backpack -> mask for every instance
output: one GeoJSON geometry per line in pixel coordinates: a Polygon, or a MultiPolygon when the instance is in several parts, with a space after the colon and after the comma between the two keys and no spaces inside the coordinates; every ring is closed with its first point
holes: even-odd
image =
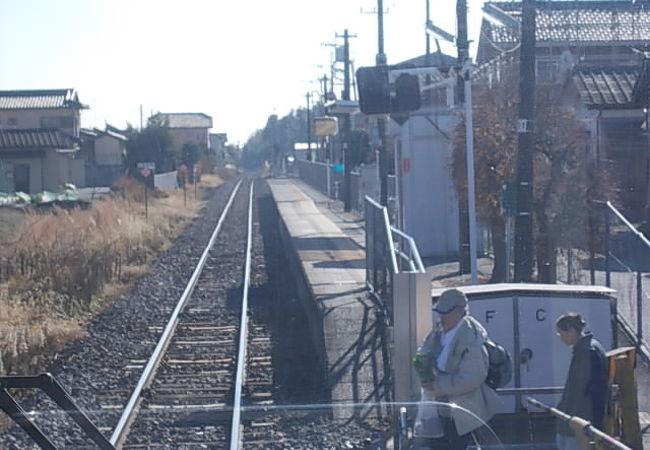
{"type": "Polygon", "coordinates": [[[504,347],[489,339],[484,342],[484,346],[487,351],[489,362],[488,373],[485,382],[490,388],[495,389],[504,387],[509,382],[512,377],[512,361],[508,352],[504,347]]]}

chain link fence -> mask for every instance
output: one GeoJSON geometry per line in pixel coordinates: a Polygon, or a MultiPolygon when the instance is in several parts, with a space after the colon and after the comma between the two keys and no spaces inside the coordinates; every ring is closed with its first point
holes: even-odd
{"type": "Polygon", "coordinates": [[[650,318],[650,241],[609,202],[596,204],[591,212],[586,229],[574,235],[570,245],[561,246],[557,251],[555,272],[559,283],[578,285],[598,285],[610,287],[617,291],[617,313],[620,324],[645,356],[650,360],[650,322],[644,319],[650,318]]]}
{"type": "Polygon", "coordinates": [[[620,322],[627,332],[635,338],[637,347],[642,350],[646,357],[650,356],[650,322],[643,319],[650,318],[650,241],[631,224],[609,201],[608,202],[602,206],[604,217],[604,231],[603,248],[604,258],[599,262],[604,263],[604,267],[597,266],[595,260],[593,268],[595,282],[601,285],[603,276],[605,285],[617,290],[617,305],[620,322]]]}

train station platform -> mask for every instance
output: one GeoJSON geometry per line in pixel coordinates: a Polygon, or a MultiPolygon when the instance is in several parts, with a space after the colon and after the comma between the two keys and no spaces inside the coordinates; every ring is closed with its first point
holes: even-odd
{"type": "Polygon", "coordinates": [[[285,246],[292,261],[292,275],[303,280],[301,296],[308,312],[313,338],[322,350],[322,362],[326,369],[331,403],[342,407],[333,407],[335,415],[340,418],[353,415],[364,415],[373,408],[369,406],[386,400],[384,394],[385,379],[383,375],[387,347],[383,340],[382,321],[377,319],[375,306],[366,289],[365,280],[365,261],[363,219],[355,213],[343,213],[338,202],[333,201],[297,179],[270,179],[268,183],[277,206],[285,246]],[[351,408],[342,405],[352,403],[366,405],[359,408],[351,408]]]}

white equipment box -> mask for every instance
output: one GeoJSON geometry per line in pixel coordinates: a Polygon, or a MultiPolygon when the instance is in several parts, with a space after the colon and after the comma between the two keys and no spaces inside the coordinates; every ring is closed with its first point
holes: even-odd
{"type": "MultiPolygon", "coordinates": [[[[469,297],[469,313],[485,327],[491,339],[500,344],[510,352],[513,364],[513,378],[499,393],[503,401],[499,413],[515,413],[530,409],[525,397],[531,396],[546,404],[554,406],[559,402],[568,371],[572,350],[565,346],[556,335],[556,319],[562,314],[569,312],[579,312],[587,323],[587,328],[607,351],[615,347],[616,306],[615,291],[606,287],[528,284],[493,284],[457,287],[469,297]]],[[[432,294],[433,305],[445,289],[433,289],[432,294]]],[[[437,312],[433,311],[433,323],[438,322],[437,312]]]]}

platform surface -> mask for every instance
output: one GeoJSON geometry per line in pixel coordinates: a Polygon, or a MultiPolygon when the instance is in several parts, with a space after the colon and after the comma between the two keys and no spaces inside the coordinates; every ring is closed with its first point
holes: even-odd
{"type": "Polygon", "coordinates": [[[274,179],[268,181],[282,221],[287,230],[292,248],[299,261],[312,298],[317,307],[322,325],[332,403],[361,403],[367,405],[385,400],[377,387],[383,380],[382,345],[380,327],[375,316],[376,309],[367,292],[365,284],[365,260],[363,222],[359,216],[353,213],[343,213],[335,203],[297,179],[274,179]]]}

